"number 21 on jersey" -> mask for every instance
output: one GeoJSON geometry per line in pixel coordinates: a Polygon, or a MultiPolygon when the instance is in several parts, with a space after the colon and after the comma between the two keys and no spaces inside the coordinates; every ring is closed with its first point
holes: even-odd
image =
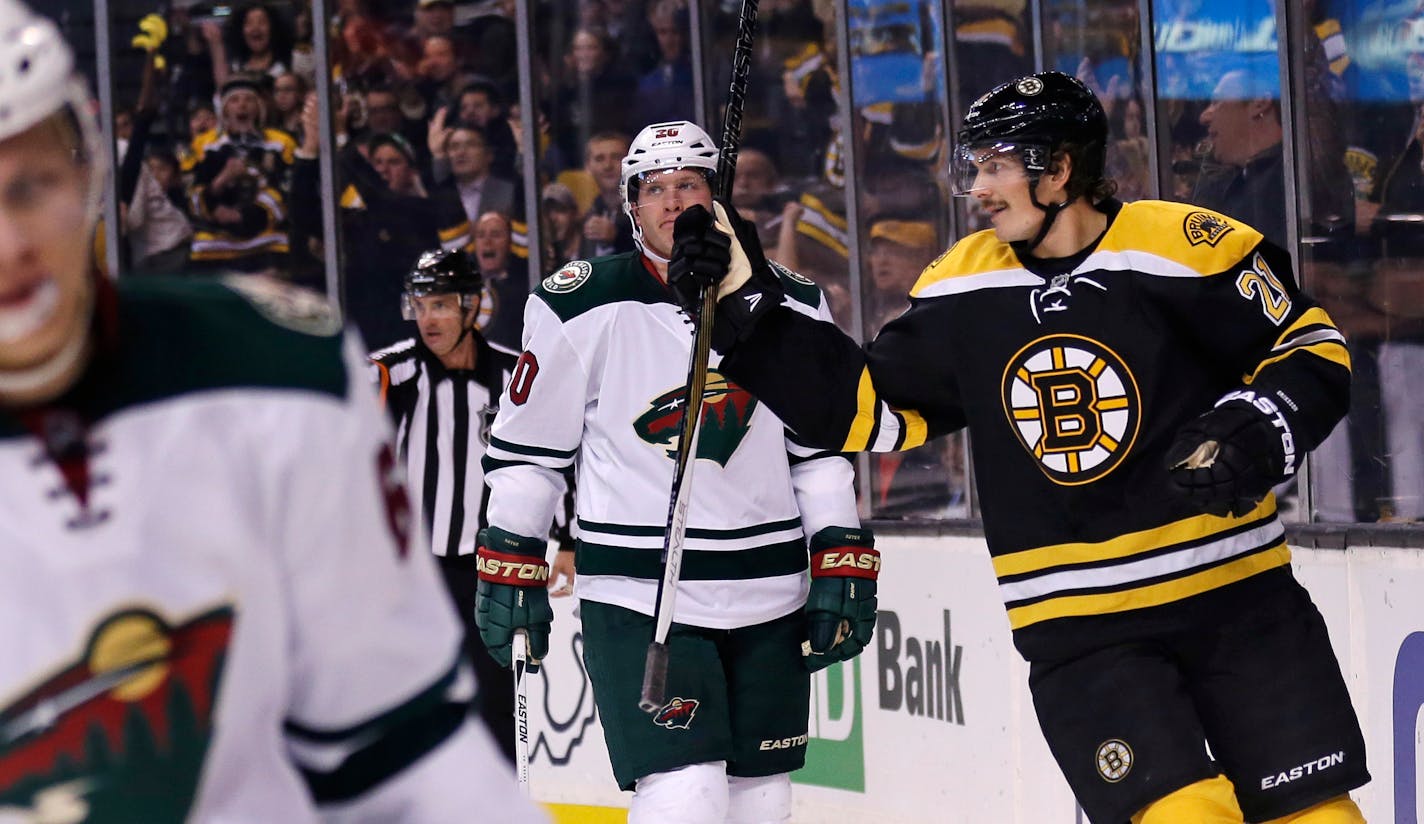
{"type": "Polygon", "coordinates": [[[1236,279],[1236,286],[1240,295],[1248,300],[1259,299],[1264,313],[1273,324],[1280,325],[1291,310],[1291,302],[1283,285],[1267,264],[1261,254],[1258,252],[1253,255],[1251,268],[1243,270],[1236,279]]]}

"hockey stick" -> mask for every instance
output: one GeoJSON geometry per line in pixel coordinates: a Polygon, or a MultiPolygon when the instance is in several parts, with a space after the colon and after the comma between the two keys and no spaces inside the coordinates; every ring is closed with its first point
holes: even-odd
{"type": "Polygon", "coordinates": [[[512,656],[515,702],[514,710],[516,775],[521,792],[526,796],[530,795],[529,772],[529,722],[527,692],[527,675],[537,670],[537,664],[531,668],[530,663],[527,631],[517,630],[514,636],[512,648],[512,656]]]}
{"type": "MultiPolygon", "coordinates": [[[[689,365],[665,538],[661,555],[662,573],[658,586],[654,612],[654,637],[648,648],[639,705],[647,713],[657,712],[665,703],[668,662],[667,639],[673,618],[685,538],[692,476],[700,433],[700,422],[711,346],[710,341],[717,297],[715,288],[703,288],[698,323],[689,365]]],[[[742,0],[716,178],[716,197],[730,197],[741,136],[741,126],[757,19],[758,0],[742,0]]]]}

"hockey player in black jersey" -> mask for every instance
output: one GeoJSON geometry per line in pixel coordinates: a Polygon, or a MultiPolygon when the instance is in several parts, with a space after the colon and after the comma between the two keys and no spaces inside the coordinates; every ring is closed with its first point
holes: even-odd
{"type": "Polygon", "coordinates": [[[911,306],[863,349],[831,325],[785,311],[755,238],[731,209],[717,208],[736,240],[725,254],[709,238],[706,214],[681,219],[669,278],[717,282],[720,296],[713,339],[725,373],[768,405],[805,440],[842,451],[906,449],[967,425],[971,434],[986,537],[1017,648],[1030,664],[1030,685],[1044,737],[1082,806],[1096,824],[1271,821],[1341,824],[1364,820],[1347,793],[1369,781],[1362,735],[1321,616],[1295,577],[1271,488],[1291,475],[1344,415],[1351,369],[1343,338],[1328,316],[1294,281],[1288,255],[1248,225],[1190,205],[1162,202],[1119,203],[1103,173],[1106,119],[1099,101],[1076,79],[1049,71],[1002,84],[972,105],[958,134],[959,190],[988,215],[993,228],[963,238],[927,268],[910,294],[911,306]]]}

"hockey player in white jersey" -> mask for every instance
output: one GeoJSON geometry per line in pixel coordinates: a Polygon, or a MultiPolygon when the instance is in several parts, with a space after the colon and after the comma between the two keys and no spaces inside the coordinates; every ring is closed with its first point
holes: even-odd
{"type": "MultiPolygon", "coordinates": [[[[718,153],[711,139],[692,122],[649,125],[634,139],[622,166],[622,190],[640,250],[566,265],[540,284],[526,306],[523,351],[498,412],[485,462],[489,488],[488,529],[482,532],[477,620],[487,647],[507,664],[513,632],[527,630],[534,658],[547,652],[550,614],[544,588],[544,536],[559,498],[559,472],[576,463],[577,584],[587,664],[616,779],[623,790],[634,790],[629,819],[632,824],[788,821],[791,807],[789,772],[805,763],[810,670],[858,653],[873,632],[878,557],[856,514],[850,463],[842,456],[797,446],[777,417],[710,365],[682,570],[669,646],[668,703],[651,716],[638,708],[644,654],[652,637],[655,594],[693,327],[666,285],[674,219],[691,205],[710,207],[718,153]]],[[[830,318],[824,297],[811,282],[781,268],[787,305],[812,317],[830,318]]]]}
{"type": "Polygon", "coordinates": [[[321,312],[301,313],[281,288],[144,280],[112,285],[96,276],[90,252],[105,164],[89,96],[73,75],[72,54],[54,26],[15,0],[0,0],[0,813],[3,820],[193,822],[531,822],[544,819],[519,793],[488,736],[466,713],[475,685],[467,668],[457,666],[461,630],[427,552],[415,548],[410,508],[395,471],[386,424],[365,378],[363,353],[321,312]]]}

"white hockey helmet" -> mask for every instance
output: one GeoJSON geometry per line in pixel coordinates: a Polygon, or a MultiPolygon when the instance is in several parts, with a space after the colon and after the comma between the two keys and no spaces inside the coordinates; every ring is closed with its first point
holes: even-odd
{"type": "Polygon", "coordinates": [[[56,26],[50,19],[36,13],[19,0],[0,0],[0,140],[16,136],[54,115],[68,111],[80,141],[81,158],[91,169],[91,223],[97,221],[102,180],[105,170],[101,133],[93,111],[92,98],[82,80],[76,76],[73,53],[56,26]]]}
{"type": "Polygon", "coordinates": [[[624,211],[631,223],[635,242],[645,254],[652,254],[644,247],[641,227],[635,218],[633,204],[642,175],[650,172],[689,168],[704,169],[710,181],[717,171],[719,151],[709,135],[700,126],[688,121],[672,121],[649,125],[640,131],[631,143],[627,154],[621,163],[620,190],[624,211]]]}

